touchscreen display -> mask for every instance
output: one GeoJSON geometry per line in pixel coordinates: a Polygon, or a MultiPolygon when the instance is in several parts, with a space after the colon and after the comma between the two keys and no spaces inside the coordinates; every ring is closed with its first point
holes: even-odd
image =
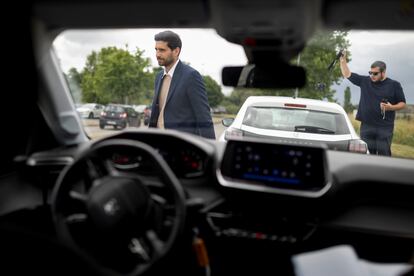
{"type": "Polygon", "coordinates": [[[221,168],[221,172],[224,177],[233,181],[242,180],[243,183],[250,183],[253,185],[264,185],[268,187],[313,191],[322,189],[326,185],[325,168],[326,164],[325,159],[325,150],[321,148],[308,147],[302,146],[240,141],[228,141],[221,168]]]}

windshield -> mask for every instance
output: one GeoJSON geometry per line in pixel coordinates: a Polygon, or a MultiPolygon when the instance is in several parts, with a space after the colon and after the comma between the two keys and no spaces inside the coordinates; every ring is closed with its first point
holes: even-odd
{"type": "Polygon", "coordinates": [[[350,132],[347,126],[344,116],[340,114],[308,110],[278,108],[256,107],[249,107],[242,123],[248,126],[260,128],[264,129],[292,131],[327,134],[349,134],[350,132]]]}
{"type": "MultiPolygon", "coordinates": [[[[239,121],[252,128],[330,135],[353,135],[348,139],[369,143],[365,137],[361,137],[361,116],[376,116],[381,121],[394,120],[390,148],[394,157],[414,158],[414,98],[412,93],[414,82],[411,75],[414,58],[411,49],[414,39],[414,32],[380,31],[318,31],[298,56],[294,57],[290,62],[306,69],[307,77],[306,84],[303,88],[273,89],[235,88],[222,85],[221,71],[224,66],[243,66],[248,62],[242,46],[228,42],[211,29],[170,29],[181,37],[182,47],[178,53],[178,61],[196,71],[201,75],[191,87],[197,87],[201,80],[205,94],[205,99],[193,101],[191,94],[165,96],[165,106],[160,98],[163,76],[167,59],[160,52],[164,46],[153,39],[165,29],[112,30],[68,30],[59,35],[54,42],[54,47],[71,91],[75,106],[94,102],[103,106],[117,104],[131,106],[137,113],[136,121],[132,122],[126,118],[122,122],[102,117],[102,110],[91,113],[79,114],[89,138],[96,139],[130,128],[147,128],[153,126],[161,128],[174,128],[202,136],[203,130],[192,130],[209,123],[210,117],[214,133],[203,136],[224,142],[233,135],[244,137],[242,126],[234,123],[229,127],[222,124],[222,119],[241,117],[239,121]],[[336,59],[338,51],[344,49],[350,72],[366,78],[370,78],[371,64],[377,60],[385,60],[387,65],[387,79],[399,82],[405,94],[406,108],[396,111],[382,111],[378,105],[375,112],[370,112],[366,107],[371,100],[362,97],[361,88],[355,80],[343,78],[340,59],[336,59]],[[337,103],[346,114],[316,110],[252,107],[246,109],[246,113],[237,115],[242,105],[251,96],[281,96],[316,100],[322,102],[337,103]],[[173,101],[179,108],[169,109],[173,101]],[[186,113],[189,109],[193,113],[189,118],[186,113]],[[164,117],[160,119],[160,110],[164,117]]],[[[175,87],[174,76],[170,86],[175,87]]],[[[176,54],[171,49],[171,57],[176,54]]]]}
{"type": "Polygon", "coordinates": [[[108,112],[124,112],[124,108],[123,108],[119,106],[115,106],[109,105],[110,106],[106,106],[104,110],[108,112]]]}

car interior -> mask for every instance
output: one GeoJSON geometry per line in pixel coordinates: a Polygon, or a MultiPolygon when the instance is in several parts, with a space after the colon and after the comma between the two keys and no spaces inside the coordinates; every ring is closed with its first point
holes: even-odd
{"type": "Polygon", "coordinates": [[[414,160],[332,151],[323,146],[309,146],[253,139],[233,139],[224,143],[170,130],[146,129],[125,130],[98,140],[90,140],[84,130],[52,46],[54,38],[66,29],[137,28],[213,28],[226,40],[243,46],[249,63],[242,67],[227,66],[223,71],[223,83],[251,87],[300,87],[304,82],[305,69],[289,63],[303,48],[316,29],[414,30],[414,5],[412,1],[282,0],[190,0],[116,1],[108,0],[58,1],[38,0],[27,4],[14,2],[10,8],[15,17],[2,22],[7,40],[3,65],[7,68],[6,79],[19,88],[4,99],[8,103],[19,103],[21,112],[16,112],[15,104],[4,105],[3,114],[13,114],[14,120],[5,119],[2,133],[0,179],[0,248],[2,259],[2,274],[84,275],[296,275],[292,257],[303,253],[345,244],[353,247],[360,258],[381,264],[396,263],[412,263],[414,250],[414,160]]]}

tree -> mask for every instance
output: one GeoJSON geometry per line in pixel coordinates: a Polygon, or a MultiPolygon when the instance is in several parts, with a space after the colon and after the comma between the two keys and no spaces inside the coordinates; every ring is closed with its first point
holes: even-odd
{"type": "Polygon", "coordinates": [[[246,88],[242,88],[238,87],[233,90],[230,96],[224,98],[223,103],[227,110],[229,114],[233,114],[237,113],[241,106],[249,96],[293,96],[293,90],[284,90],[266,89],[246,88]]]}
{"type": "Polygon", "coordinates": [[[81,85],[82,75],[76,70],[78,69],[71,67],[73,68],[70,68],[67,74],[65,74],[66,79],[71,92],[73,98],[75,102],[81,102],[82,98],[82,94],[80,86],[81,85]]]}
{"type": "Polygon", "coordinates": [[[240,108],[241,106],[248,97],[251,96],[261,95],[262,91],[262,90],[258,89],[248,88],[235,88],[229,96],[223,98],[222,104],[226,109],[228,113],[232,114],[236,114],[240,108]]]}
{"type": "Polygon", "coordinates": [[[209,105],[212,107],[216,107],[216,106],[220,105],[224,98],[220,85],[212,78],[210,76],[205,75],[203,78],[205,85],[208,98],[209,105]]]}
{"type": "Polygon", "coordinates": [[[148,99],[152,92],[153,86],[153,73],[150,69],[150,60],[147,58],[143,58],[143,52],[137,48],[135,53],[131,54],[127,49],[121,49],[114,47],[101,48],[99,53],[93,52],[87,57],[87,61],[82,74],[82,80],[81,85],[83,93],[81,98],[86,102],[96,102],[104,104],[111,103],[117,103],[130,104],[134,102],[142,102],[144,99],[148,99]]]}
{"type": "MultiPolygon", "coordinates": [[[[327,99],[330,101],[335,101],[334,96],[336,91],[330,88],[334,83],[339,84],[342,77],[339,66],[335,66],[332,71],[328,71],[329,64],[335,59],[336,55],[339,50],[348,48],[350,44],[347,38],[347,32],[337,31],[332,32],[317,32],[305,48],[300,54],[300,65],[307,69],[307,82],[305,86],[299,90],[299,97],[318,99],[327,99]]],[[[233,111],[238,110],[247,98],[249,96],[294,96],[295,89],[258,89],[236,88],[229,97],[225,98],[224,102],[228,111],[233,111]]],[[[298,59],[296,58],[290,62],[295,65],[298,59]]],[[[347,52],[347,57],[350,57],[350,53],[347,52]]]]}
{"type": "MultiPolygon", "coordinates": [[[[347,32],[341,31],[335,31],[333,32],[317,32],[300,55],[300,65],[307,68],[307,84],[299,90],[299,97],[322,99],[326,98],[330,101],[334,101],[334,95],[336,91],[330,88],[334,83],[338,85],[342,77],[339,66],[335,66],[332,71],[328,71],[329,64],[335,59],[337,52],[341,49],[346,49],[351,45],[347,39],[347,32]]],[[[348,51],[346,56],[350,57],[350,53],[348,51]]]]}
{"type": "Polygon", "coordinates": [[[151,72],[149,74],[148,78],[145,79],[146,83],[147,82],[144,86],[146,87],[147,91],[144,93],[143,98],[141,102],[145,104],[149,104],[152,103],[153,98],[154,94],[154,89],[155,79],[158,73],[159,73],[164,70],[163,67],[157,66],[159,67],[153,67],[151,72]]]}
{"type": "Polygon", "coordinates": [[[348,113],[349,113],[353,112],[354,108],[354,107],[351,102],[351,91],[349,86],[347,86],[344,92],[344,106],[343,104],[344,110],[348,113]]]}
{"type": "Polygon", "coordinates": [[[97,67],[97,63],[98,55],[95,51],[91,51],[93,52],[89,55],[88,54],[86,64],[81,74],[81,81],[82,97],[82,101],[85,102],[97,102],[102,103],[102,102],[98,97],[96,90],[95,79],[95,72],[97,67]]]}

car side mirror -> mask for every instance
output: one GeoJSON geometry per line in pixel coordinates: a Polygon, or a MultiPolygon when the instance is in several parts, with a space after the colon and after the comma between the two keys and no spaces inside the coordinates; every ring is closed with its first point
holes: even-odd
{"type": "Polygon", "coordinates": [[[222,118],[222,123],[225,127],[229,127],[234,121],[234,118],[224,118],[223,120],[222,118]]]}

